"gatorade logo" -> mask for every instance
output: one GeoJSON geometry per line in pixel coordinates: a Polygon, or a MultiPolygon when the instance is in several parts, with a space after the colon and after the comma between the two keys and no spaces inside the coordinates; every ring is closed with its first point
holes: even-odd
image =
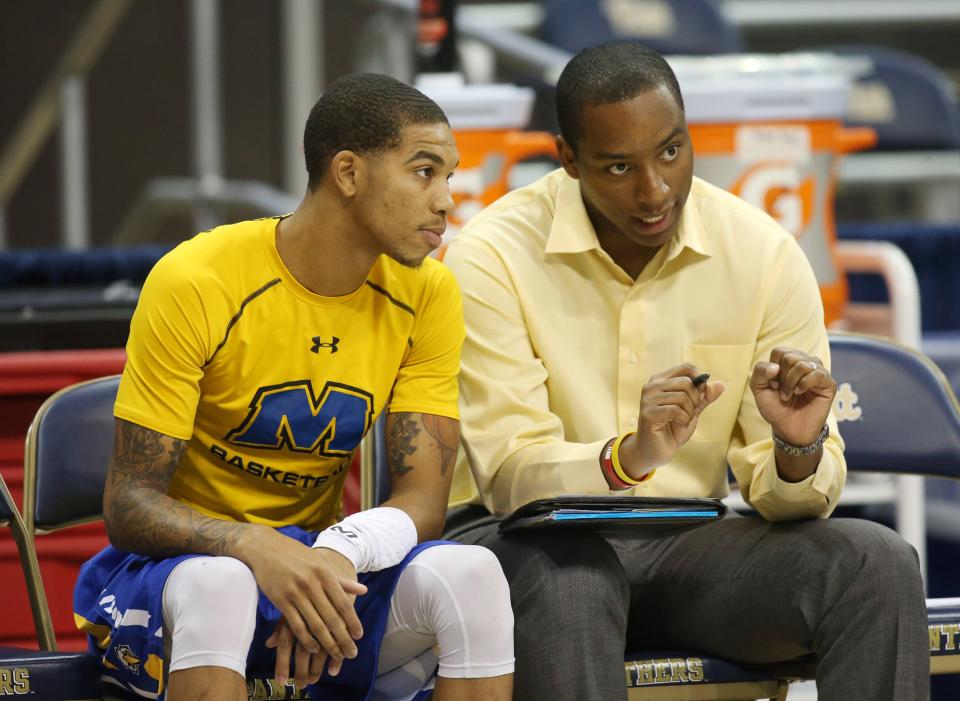
{"type": "Polygon", "coordinates": [[[804,234],[811,220],[813,211],[815,186],[813,177],[809,177],[801,181],[797,166],[789,162],[762,162],[754,165],[746,170],[731,189],[733,193],[770,214],[783,227],[798,239],[804,234]]]}

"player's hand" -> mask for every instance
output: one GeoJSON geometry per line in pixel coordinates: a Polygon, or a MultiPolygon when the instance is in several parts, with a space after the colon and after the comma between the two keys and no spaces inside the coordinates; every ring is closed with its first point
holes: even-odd
{"type": "Polygon", "coordinates": [[[818,438],[830,412],[838,385],[819,359],[801,351],[777,346],[771,353],[769,361],[758,362],[754,368],[750,383],[760,414],[771,426],[775,434],[787,442],[796,445],[808,445],[818,438]]]}
{"type": "Polygon", "coordinates": [[[328,657],[325,652],[311,653],[298,643],[285,619],[281,618],[273,632],[266,642],[267,647],[276,648],[276,660],[274,677],[281,686],[286,685],[291,669],[291,656],[295,655],[294,684],[300,689],[317,682],[322,674],[324,665],[328,657]]]}
{"type": "Polygon", "coordinates": [[[362,637],[363,630],[353,606],[356,595],[366,594],[366,587],[358,583],[356,573],[351,562],[340,554],[325,548],[314,549],[281,534],[269,527],[257,527],[243,549],[243,559],[251,569],[262,592],[276,605],[300,647],[307,653],[315,655],[322,652],[329,656],[331,667],[338,669],[344,658],[354,658],[357,653],[355,641],[362,637]]]}
{"type": "Polygon", "coordinates": [[[698,387],[694,386],[693,380],[702,373],[695,365],[687,363],[653,376],[643,388],[637,431],[635,435],[623,441],[619,450],[621,464],[627,473],[638,478],[651,469],[667,463],[678,449],[688,440],[695,430],[701,413],[722,394],[725,385],[720,381],[708,381],[698,387]]]}

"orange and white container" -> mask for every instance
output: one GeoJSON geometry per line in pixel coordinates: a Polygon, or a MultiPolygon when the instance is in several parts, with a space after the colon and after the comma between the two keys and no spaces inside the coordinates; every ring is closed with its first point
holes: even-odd
{"type": "Polygon", "coordinates": [[[456,209],[449,219],[445,240],[454,235],[469,218],[507,192],[510,172],[519,161],[539,157],[556,159],[555,138],[550,133],[522,131],[529,123],[534,97],[533,89],[506,84],[467,85],[459,74],[425,74],[418,77],[417,88],[436,101],[447,115],[456,139],[461,161],[451,183],[456,209]]]}
{"type": "Polygon", "coordinates": [[[797,238],[812,266],[820,286],[827,324],[834,324],[842,317],[847,298],[846,279],[835,255],[835,225],[833,204],[837,161],[844,154],[873,146],[876,134],[870,128],[848,128],[843,125],[852,78],[861,67],[855,60],[819,54],[785,54],[764,56],[673,57],[668,59],[678,76],[695,153],[695,174],[765,210],[797,238]]]}

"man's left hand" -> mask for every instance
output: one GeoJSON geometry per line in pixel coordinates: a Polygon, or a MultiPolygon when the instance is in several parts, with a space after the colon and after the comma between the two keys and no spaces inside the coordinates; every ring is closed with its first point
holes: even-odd
{"type": "MultiPolygon", "coordinates": [[[[304,689],[307,685],[318,682],[328,658],[327,652],[322,650],[318,653],[311,653],[298,643],[285,619],[281,618],[272,634],[266,642],[267,647],[276,647],[276,655],[275,678],[281,686],[286,684],[291,668],[291,658],[294,658],[294,683],[298,689],[304,689]]],[[[330,666],[333,667],[333,659],[330,666]]]]}
{"type": "Polygon", "coordinates": [[[774,433],[785,441],[798,446],[809,445],[817,439],[827,419],[835,397],[837,386],[829,371],[823,365],[820,359],[795,349],[776,347],[771,353],[769,362],[759,361],[754,368],[750,383],[760,414],[771,426],[774,433]]]}
{"type": "MultiPolygon", "coordinates": [[[[267,647],[276,648],[275,678],[282,684],[286,684],[293,660],[294,684],[300,689],[317,682],[322,674],[329,657],[328,672],[331,676],[337,676],[344,660],[328,656],[327,652],[322,649],[316,653],[311,652],[298,642],[285,617],[281,617],[274,631],[265,642],[267,647]]],[[[357,583],[357,574],[349,560],[338,552],[325,548],[314,548],[313,552],[323,556],[331,568],[339,577],[344,588],[344,592],[352,605],[356,597],[352,585],[357,583]]]]}

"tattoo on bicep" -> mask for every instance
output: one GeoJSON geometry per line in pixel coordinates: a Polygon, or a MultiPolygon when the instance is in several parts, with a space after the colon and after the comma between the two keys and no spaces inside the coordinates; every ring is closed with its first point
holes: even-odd
{"type": "Polygon", "coordinates": [[[155,486],[165,492],[185,449],[185,441],[176,439],[127,421],[118,420],[115,433],[114,454],[109,476],[115,481],[133,481],[142,486],[155,486]]]}
{"type": "Polygon", "coordinates": [[[447,471],[455,462],[458,450],[459,434],[457,422],[449,418],[428,414],[423,414],[423,425],[428,434],[434,439],[440,454],[440,476],[445,476],[447,471]]]}
{"type": "Polygon", "coordinates": [[[402,476],[412,470],[414,466],[405,464],[406,458],[414,454],[418,448],[412,442],[421,431],[411,413],[394,413],[388,441],[388,460],[391,471],[398,477],[402,476]]]}

